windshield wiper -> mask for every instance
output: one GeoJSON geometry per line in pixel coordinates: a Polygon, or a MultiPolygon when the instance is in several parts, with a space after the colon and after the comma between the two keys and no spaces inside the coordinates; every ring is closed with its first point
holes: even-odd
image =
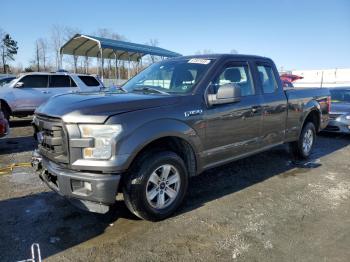
{"type": "Polygon", "coordinates": [[[133,91],[149,91],[158,93],[168,95],[170,94],[164,91],[159,90],[155,88],[146,86],[145,86],[138,88],[134,88],[133,91]]]}

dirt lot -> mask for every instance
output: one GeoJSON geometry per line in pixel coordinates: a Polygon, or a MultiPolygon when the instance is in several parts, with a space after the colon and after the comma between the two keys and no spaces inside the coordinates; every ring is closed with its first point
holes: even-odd
{"type": "MultiPolygon", "coordinates": [[[[183,207],[171,218],[161,222],[153,223],[139,220],[129,213],[122,201],[119,201],[111,212],[104,216],[81,211],[70,205],[66,200],[51,192],[43,185],[30,168],[20,168],[15,170],[12,175],[0,175],[0,261],[14,261],[30,258],[30,245],[35,242],[40,244],[42,255],[45,261],[236,261],[350,261],[350,136],[324,135],[319,136],[312,158],[309,162],[296,163],[291,160],[284,146],[207,172],[191,180],[187,201],[183,207]]],[[[11,136],[0,141],[0,162],[2,166],[15,162],[26,162],[30,160],[30,152],[34,145],[31,128],[28,121],[14,121],[11,136]]]]}

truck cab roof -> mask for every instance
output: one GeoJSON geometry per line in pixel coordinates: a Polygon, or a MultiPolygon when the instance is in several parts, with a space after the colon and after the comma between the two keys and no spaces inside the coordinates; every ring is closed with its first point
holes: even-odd
{"type": "Polygon", "coordinates": [[[224,54],[208,54],[198,55],[182,56],[174,58],[170,58],[173,60],[192,59],[198,58],[199,59],[214,59],[229,58],[246,60],[250,60],[254,59],[265,60],[271,61],[271,59],[266,57],[254,55],[238,54],[228,54],[222,53],[224,54]]]}

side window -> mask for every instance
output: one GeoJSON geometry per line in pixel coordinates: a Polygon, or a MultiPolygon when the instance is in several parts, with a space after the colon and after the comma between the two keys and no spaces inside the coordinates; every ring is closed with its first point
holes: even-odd
{"type": "Polygon", "coordinates": [[[276,81],[272,67],[264,65],[258,65],[257,67],[259,75],[259,79],[263,89],[263,91],[265,94],[270,93],[274,93],[278,88],[277,81],[276,81]]]}
{"type": "Polygon", "coordinates": [[[94,77],[90,76],[79,76],[79,78],[83,81],[85,85],[90,86],[99,86],[100,84],[94,77]]]}
{"type": "Polygon", "coordinates": [[[255,91],[252,82],[250,71],[248,65],[246,65],[228,64],[220,73],[217,78],[212,81],[213,86],[215,90],[213,90],[214,95],[215,94],[220,86],[229,83],[233,83],[240,87],[241,89],[241,95],[244,96],[254,95],[255,91]]]}
{"type": "Polygon", "coordinates": [[[64,75],[51,75],[50,80],[50,87],[55,88],[62,87],[76,87],[76,85],[73,80],[72,80],[70,76],[64,75]]]}
{"type": "Polygon", "coordinates": [[[19,81],[22,82],[23,82],[23,88],[46,88],[48,85],[48,76],[46,75],[27,75],[29,76],[25,76],[19,81]]]}

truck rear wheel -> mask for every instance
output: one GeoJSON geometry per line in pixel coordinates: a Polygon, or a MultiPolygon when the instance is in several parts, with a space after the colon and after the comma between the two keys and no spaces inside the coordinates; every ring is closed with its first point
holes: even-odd
{"type": "Polygon", "coordinates": [[[186,193],[188,184],[188,174],[183,160],[174,152],[166,151],[147,155],[138,163],[133,166],[130,173],[124,182],[123,194],[125,202],[130,211],[140,218],[147,220],[156,221],[164,219],[170,216],[182,203],[186,193]]]}
{"type": "Polygon", "coordinates": [[[310,155],[312,151],[312,149],[316,139],[316,132],[315,125],[311,122],[307,122],[303,127],[303,128],[299,137],[298,141],[297,141],[291,143],[290,144],[291,151],[294,157],[298,159],[307,159],[310,155]]]}

